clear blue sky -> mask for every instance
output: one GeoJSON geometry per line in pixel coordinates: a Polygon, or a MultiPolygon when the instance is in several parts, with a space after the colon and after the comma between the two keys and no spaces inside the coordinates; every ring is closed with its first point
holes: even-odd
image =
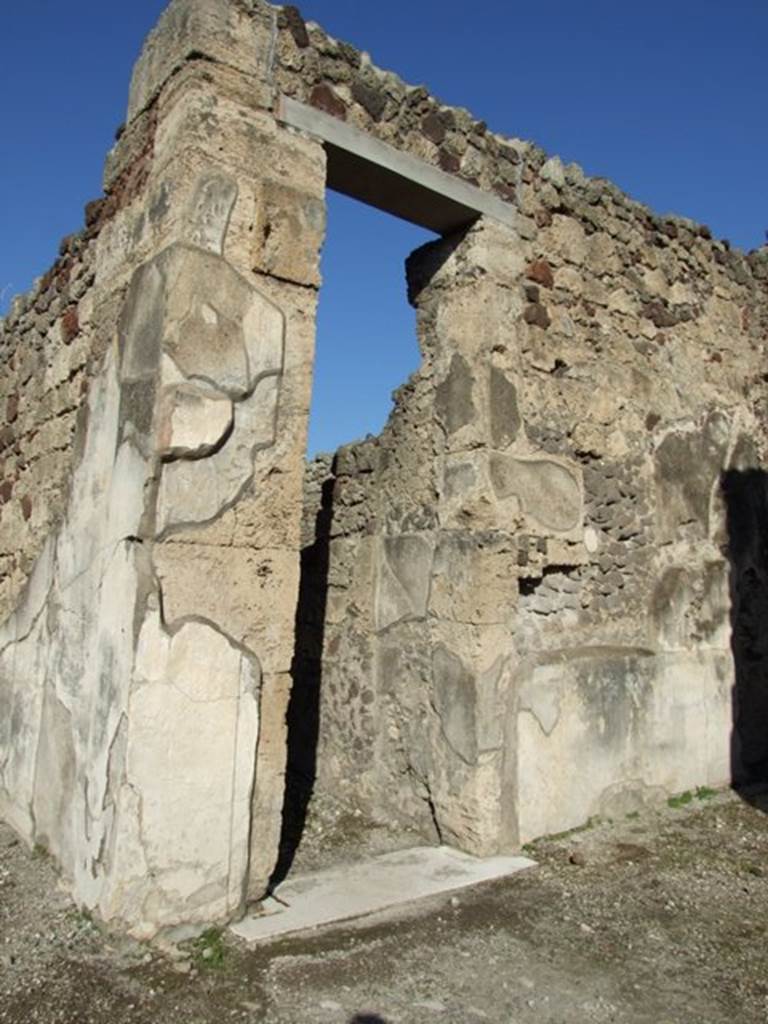
{"type": "MultiPolygon", "coordinates": [[[[443,101],[467,107],[497,131],[539,142],[547,151],[580,163],[588,173],[604,175],[659,212],[674,212],[708,223],[715,234],[747,249],[763,244],[768,223],[768,0],[645,0],[644,4],[601,0],[552,0],[545,4],[395,0],[380,5],[354,0],[308,0],[300,9],[335,35],[369,51],[377,64],[397,71],[407,81],[424,83],[443,101]]],[[[0,155],[0,311],[53,261],[60,237],[81,227],[83,203],[99,194],[103,159],[124,114],[130,70],[144,37],[165,5],[164,0],[132,0],[106,5],[95,0],[30,0],[5,3],[0,24],[0,94],[3,114],[0,155]]],[[[310,451],[379,430],[389,410],[389,394],[417,364],[412,311],[406,306],[402,260],[427,234],[340,198],[331,197],[326,244],[310,451]]]]}

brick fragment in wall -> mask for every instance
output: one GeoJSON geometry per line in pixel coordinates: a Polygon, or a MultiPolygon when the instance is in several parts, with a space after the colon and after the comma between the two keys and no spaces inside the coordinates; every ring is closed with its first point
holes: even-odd
{"type": "Polygon", "coordinates": [[[541,285],[546,288],[552,288],[554,285],[554,277],[549,263],[545,260],[536,260],[529,265],[526,270],[526,276],[537,284],[541,285]]]}
{"type": "Polygon", "coordinates": [[[459,171],[461,164],[459,158],[452,152],[445,148],[441,148],[438,155],[439,166],[443,170],[449,173],[455,173],[459,171]]]}
{"type": "Polygon", "coordinates": [[[530,303],[526,308],[523,315],[526,323],[546,329],[550,326],[551,322],[547,309],[539,303],[530,303]]]}
{"type": "Polygon", "coordinates": [[[689,306],[683,305],[671,307],[660,301],[653,301],[645,304],[642,309],[642,314],[659,328],[669,328],[694,318],[695,313],[689,306]]]}
{"type": "Polygon", "coordinates": [[[70,344],[77,335],[79,331],[79,322],[77,306],[71,306],[66,309],[61,319],[62,337],[64,344],[70,344]]]}
{"type": "Polygon", "coordinates": [[[331,87],[324,83],[314,87],[310,95],[310,104],[316,108],[340,120],[346,120],[347,111],[345,103],[331,87]]]}
{"type": "Polygon", "coordinates": [[[438,146],[442,144],[445,139],[449,124],[447,118],[439,113],[435,112],[431,112],[421,121],[421,128],[422,132],[427,138],[438,146]]]}
{"type": "Polygon", "coordinates": [[[297,46],[302,49],[310,46],[310,41],[305,22],[298,8],[293,5],[286,5],[280,9],[278,16],[278,28],[287,28],[290,32],[297,46]]]}
{"type": "Polygon", "coordinates": [[[516,188],[512,185],[498,181],[493,184],[493,191],[503,199],[510,202],[515,201],[517,194],[516,188]]]}

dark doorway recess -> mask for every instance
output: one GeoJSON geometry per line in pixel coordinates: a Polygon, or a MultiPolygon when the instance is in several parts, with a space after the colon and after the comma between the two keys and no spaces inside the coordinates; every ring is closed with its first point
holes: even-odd
{"type": "Polygon", "coordinates": [[[759,469],[730,469],[722,475],[722,491],[726,508],[731,607],[731,642],[735,671],[735,680],[732,697],[733,719],[731,746],[731,764],[733,785],[746,800],[768,812],[768,473],[759,469]]]}
{"type": "Polygon", "coordinates": [[[309,805],[315,787],[320,714],[320,693],[324,631],[328,586],[329,544],[332,513],[333,479],[327,479],[322,486],[321,501],[315,524],[315,542],[302,549],[300,584],[294,631],[295,640],[292,670],[293,682],[287,717],[287,754],[286,777],[279,855],[269,886],[270,891],[285,879],[290,869],[303,834],[309,805]]]}

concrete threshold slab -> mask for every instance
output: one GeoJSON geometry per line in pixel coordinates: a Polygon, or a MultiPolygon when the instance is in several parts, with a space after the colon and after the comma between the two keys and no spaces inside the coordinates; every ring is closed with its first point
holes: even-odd
{"type": "Polygon", "coordinates": [[[499,856],[481,859],[448,847],[420,847],[382,855],[351,865],[342,866],[287,880],[276,889],[274,896],[266,899],[258,912],[231,926],[235,935],[252,944],[411,904],[417,900],[458,890],[483,882],[509,876],[536,865],[534,861],[521,856],[499,856]]]}

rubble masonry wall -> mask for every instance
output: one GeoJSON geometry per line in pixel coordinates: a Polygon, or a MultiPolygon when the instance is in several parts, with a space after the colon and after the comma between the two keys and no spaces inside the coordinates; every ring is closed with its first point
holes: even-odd
{"type": "Polygon", "coordinates": [[[231,918],[264,892],[277,855],[286,753],[286,714],[292,682],[313,662],[322,670],[320,767],[324,780],[384,814],[403,815],[432,835],[482,853],[580,822],[590,813],[759,767],[762,758],[764,561],[760,538],[768,269],[764,251],[744,256],[688,221],[657,217],[606,182],[590,180],[524,141],[504,139],[304,22],[296,10],[252,0],[172,0],[134,67],[126,123],[105,165],[105,196],[87,207],[85,230],[62,243],[59,260],[1,324],[0,438],[0,813],[29,841],[50,849],[79,902],[139,937],[186,934],[231,918]],[[280,122],[280,96],[292,97],[508,202],[514,227],[486,219],[414,255],[408,270],[423,359],[379,440],[350,447],[313,474],[321,508],[304,508],[305,455],[327,162],[321,140],[280,122]],[[315,607],[307,627],[306,586],[315,579],[315,607]],[[732,690],[737,695],[736,740],[730,743],[732,690]],[[296,630],[301,547],[306,570],[296,630]]]}
{"type": "Polygon", "coordinates": [[[300,678],[319,703],[318,782],[376,815],[418,822],[423,832],[484,853],[581,824],[593,815],[618,813],[694,786],[753,776],[765,767],[768,708],[760,619],[767,604],[759,511],[764,507],[765,397],[768,261],[765,249],[746,256],[711,238],[707,228],[677,217],[658,217],[605,180],[593,180],[520,140],[501,140],[480,123],[373,67],[367,58],[291,18],[279,45],[282,89],[518,206],[518,233],[502,242],[489,224],[413,255],[408,271],[418,315],[422,367],[397,394],[391,419],[378,439],[351,445],[309,469],[306,520],[319,523],[304,562],[325,603],[307,603],[300,678]]]}

